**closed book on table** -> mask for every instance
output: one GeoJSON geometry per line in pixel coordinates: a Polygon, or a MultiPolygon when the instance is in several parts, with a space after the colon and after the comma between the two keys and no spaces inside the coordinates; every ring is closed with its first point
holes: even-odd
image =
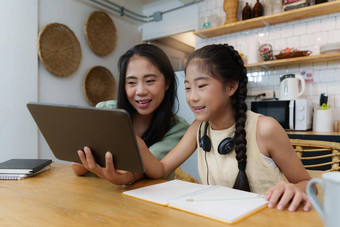
{"type": "Polygon", "coordinates": [[[38,172],[52,163],[52,160],[48,159],[10,159],[10,160],[0,163],[0,174],[34,174],[38,172]]]}

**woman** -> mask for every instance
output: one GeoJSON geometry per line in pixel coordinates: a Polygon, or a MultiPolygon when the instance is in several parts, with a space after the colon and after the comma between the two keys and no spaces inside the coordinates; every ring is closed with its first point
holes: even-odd
{"type": "MultiPolygon", "coordinates": [[[[97,104],[97,108],[105,108],[112,109],[119,108],[127,110],[131,117],[134,130],[137,137],[142,139],[150,151],[157,159],[161,160],[179,141],[184,134],[188,126],[186,122],[173,113],[176,95],[176,81],[173,69],[169,60],[165,53],[159,48],[153,45],[147,44],[141,44],[132,48],[120,57],[118,64],[120,74],[117,101],[112,100],[97,104]]],[[[83,164],[73,163],[71,164],[76,175],[82,175],[89,171],[100,177],[107,179],[112,183],[121,185],[132,184],[135,180],[143,177],[142,174],[104,168],[95,163],[89,148],[85,146],[84,151],[78,151],[79,156],[83,164]]],[[[105,155],[112,163],[112,156],[109,152],[105,155]]],[[[173,178],[173,173],[169,178],[173,178]]]]}

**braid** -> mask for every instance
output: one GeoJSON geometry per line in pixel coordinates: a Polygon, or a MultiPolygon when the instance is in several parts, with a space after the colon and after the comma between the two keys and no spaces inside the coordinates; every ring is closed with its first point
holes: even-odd
{"type": "Polygon", "coordinates": [[[238,162],[239,173],[238,174],[235,182],[233,188],[247,191],[251,191],[250,190],[248,179],[245,171],[247,159],[246,150],[247,150],[246,146],[247,144],[245,127],[247,106],[245,101],[247,94],[247,84],[248,80],[247,76],[247,72],[243,62],[237,51],[231,46],[223,45],[228,48],[231,53],[232,51],[234,60],[240,65],[242,69],[239,81],[239,86],[232,98],[232,104],[236,107],[235,118],[236,125],[235,128],[235,146],[236,158],[238,162]]]}

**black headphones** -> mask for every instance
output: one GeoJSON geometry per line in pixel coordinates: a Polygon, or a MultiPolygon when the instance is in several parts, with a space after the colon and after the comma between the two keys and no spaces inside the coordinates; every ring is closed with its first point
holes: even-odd
{"type": "MultiPolygon", "coordinates": [[[[202,123],[200,124],[199,131],[199,145],[204,151],[209,152],[210,152],[211,148],[211,141],[207,134],[207,130],[209,125],[209,121],[207,121],[205,125],[204,132],[203,136],[201,138],[201,129],[202,123]]],[[[235,135],[232,137],[228,137],[222,140],[218,146],[218,153],[222,155],[225,155],[229,153],[233,150],[234,145],[235,135]]]]}

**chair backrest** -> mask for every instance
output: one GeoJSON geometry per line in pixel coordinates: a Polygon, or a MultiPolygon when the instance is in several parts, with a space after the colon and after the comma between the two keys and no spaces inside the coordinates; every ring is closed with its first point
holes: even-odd
{"type": "Polygon", "coordinates": [[[175,171],[174,179],[178,179],[181,180],[195,183],[199,183],[198,180],[189,174],[184,172],[179,166],[175,171]]]}
{"type": "Polygon", "coordinates": [[[340,170],[339,166],[340,160],[340,143],[336,142],[323,141],[313,140],[290,139],[290,141],[299,158],[300,158],[303,164],[306,169],[319,170],[336,171],[340,170]]]}

